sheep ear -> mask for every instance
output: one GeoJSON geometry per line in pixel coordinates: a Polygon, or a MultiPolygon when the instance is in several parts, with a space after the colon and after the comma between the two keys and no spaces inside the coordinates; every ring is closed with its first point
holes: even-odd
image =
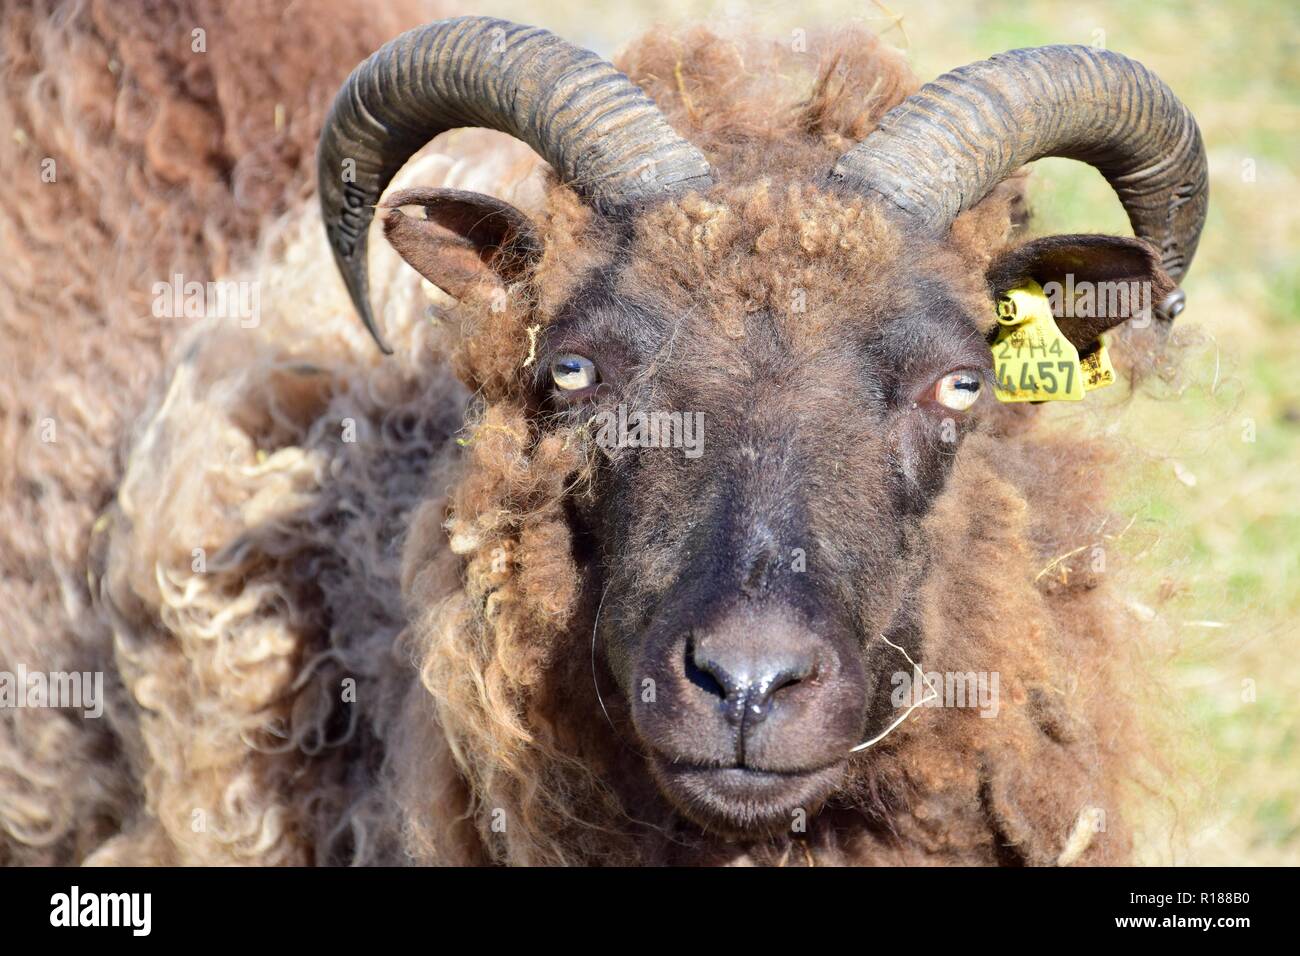
{"type": "Polygon", "coordinates": [[[531,220],[513,205],[483,194],[453,189],[412,188],[392,194],[379,207],[387,212],[383,221],[383,235],[408,264],[435,285],[455,298],[463,298],[476,286],[483,282],[495,288],[520,279],[540,253],[540,244],[531,220]],[[425,218],[416,218],[403,213],[402,207],[422,207],[425,218]]]}
{"type": "Polygon", "coordinates": [[[1050,296],[1061,332],[1082,351],[1091,347],[1102,333],[1128,319],[1148,315],[1175,289],[1175,284],[1162,267],[1157,249],[1142,239],[1101,235],[1061,235],[1032,240],[997,258],[986,272],[989,287],[995,296],[1029,278],[1038,282],[1050,296]]]}

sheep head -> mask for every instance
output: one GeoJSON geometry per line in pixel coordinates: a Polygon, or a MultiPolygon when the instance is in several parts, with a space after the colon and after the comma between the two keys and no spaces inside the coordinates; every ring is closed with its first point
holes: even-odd
{"type": "MultiPolygon", "coordinates": [[[[590,625],[659,788],[684,813],[712,829],[750,833],[787,826],[797,807],[810,812],[837,789],[856,746],[891,724],[890,677],[921,654],[923,624],[916,596],[943,541],[925,521],[959,463],[963,443],[992,412],[990,338],[995,294],[1025,279],[1146,282],[1166,324],[1180,307],[1174,283],[1190,262],[1205,214],[1205,160],[1195,122],[1154,74],[1116,54],[1062,47],[1011,54],[953,72],[906,100],[819,181],[801,182],[757,169],[747,182],[718,182],[703,155],[671,130],[647,99],[609,65],[542,32],[473,17],[432,25],[398,39],[358,68],[337,101],[320,147],[321,196],[331,243],[360,313],[378,338],[366,299],[364,230],[390,176],[430,136],[456,125],[492,126],[527,140],[556,170],[555,196],[576,196],[588,210],[583,224],[538,222],[498,199],[450,190],[409,190],[387,198],[384,233],[406,260],[434,284],[469,302],[479,289],[527,289],[534,349],[507,387],[539,437],[560,429],[585,433],[601,451],[589,482],[567,502],[574,561],[586,575],[590,625]],[[1116,187],[1139,237],[1058,236],[1031,242],[976,269],[951,240],[952,223],[1026,161],[1063,154],[1094,163],[1116,187]],[[554,267],[557,257],[573,260],[562,284],[554,267]]],[[[1082,351],[1128,315],[1060,320],[1061,331],[1082,351]]]]}

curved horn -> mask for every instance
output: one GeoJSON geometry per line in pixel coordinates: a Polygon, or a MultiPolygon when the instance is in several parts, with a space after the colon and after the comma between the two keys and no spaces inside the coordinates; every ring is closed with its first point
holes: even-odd
{"type": "MultiPolygon", "coordinates": [[[[1024,164],[1043,157],[1058,156],[1085,161],[1098,169],[1118,194],[1136,235],[1158,247],[1164,268],[1176,282],[1188,271],[1205,219],[1208,200],[1207,163],[1200,133],[1194,118],[1163,81],[1139,63],[1117,53],[1076,45],[1019,49],[962,67],[933,81],[885,115],[876,131],[838,159],[831,177],[857,190],[877,193],[937,234],[946,231],[958,214],[979,202],[1003,179],[1024,164]]],[[[1182,309],[1182,292],[1176,290],[1159,308],[1170,319],[1182,309]]]]}
{"type": "Polygon", "coordinates": [[[442,131],[469,126],[501,130],[527,143],[598,210],[607,211],[710,185],[712,176],[703,154],[676,134],[646,95],[606,61],[545,31],[492,18],[467,17],[436,22],[398,36],[357,67],[342,87],[325,123],[318,151],[319,194],[329,242],[356,309],[380,348],[388,354],[369,305],[366,257],[368,228],[383,190],[409,157],[442,131]]]}

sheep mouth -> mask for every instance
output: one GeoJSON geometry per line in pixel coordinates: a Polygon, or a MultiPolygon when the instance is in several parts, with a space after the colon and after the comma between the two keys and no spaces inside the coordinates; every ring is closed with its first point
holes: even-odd
{"type": "Polygon", "coordinates": [[[774,771],[742,766],[709,766],[675,763],[661,754],[655,753],[651,757],[652,771],[662,791],[685,816],[706,829],[736,836],[768,835],[797,828],[815,814],[841,780],[845,762],[814,769],[795,771],[774,771]]]}

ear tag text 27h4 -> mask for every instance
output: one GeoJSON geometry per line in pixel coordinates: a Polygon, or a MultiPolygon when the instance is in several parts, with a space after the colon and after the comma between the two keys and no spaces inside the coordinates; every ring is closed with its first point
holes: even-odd
{"type": "Polygon", "coordinates": [[[1080,401],[1087,391],[1111,384],[1115,376],[1103,338],[1081,361],[1077,348],[1061,332],[1054,319],[1049,301],[1042,288],[1032,280],[1026,280],[999,297],[997,334],[992,344],[995,378],[994,397],[1004,402],[1080,401]]]}

